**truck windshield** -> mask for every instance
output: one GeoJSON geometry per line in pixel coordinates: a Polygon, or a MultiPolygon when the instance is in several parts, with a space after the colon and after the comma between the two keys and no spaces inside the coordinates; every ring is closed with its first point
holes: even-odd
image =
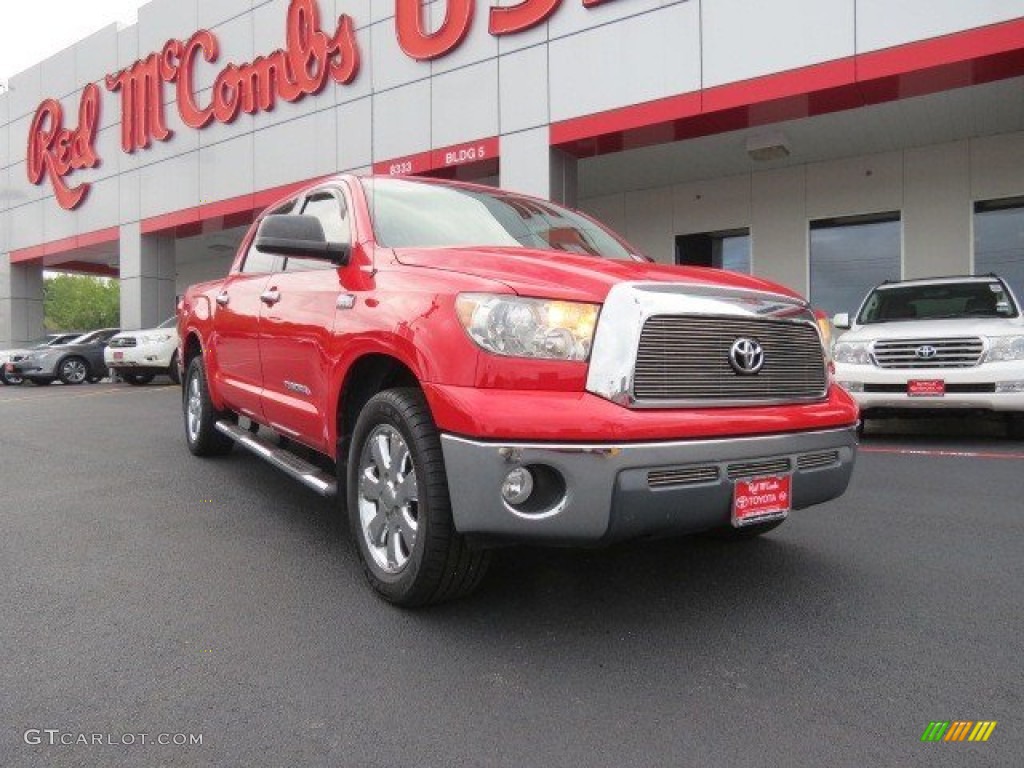
{"type": "Polygon", "coordinates": [[[1010,318],[1018,316],[1012,297],[999,281],[971,281],[960,283],[945,283],[890,287],[879,287],[872,292],[862,307],[858,322],[864,324],[939,319],[974,318],[1010,318]]]}
{"type": "Polygon", "coordinates": [[[419,247],[467,247],[480,246],[555,250],[613,259],[635,259],[633,252],[622,242],[595,222],[569,209],[544,201],[520,196],[497,189],[490,191],[453,185],[418,182],[413,180],[368,178],[361,181],[367,196],[377,244],[394,248],[419,247]]]}

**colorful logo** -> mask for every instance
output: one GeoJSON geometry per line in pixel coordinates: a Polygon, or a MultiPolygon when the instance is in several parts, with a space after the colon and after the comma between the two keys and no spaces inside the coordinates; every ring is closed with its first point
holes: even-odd
{"type": "Polygon", "coordinates": [[[940,741],[953,742],[969,741],[974,742],[984,742],[988,740],[997,725],[997,721],[933,721],[928,724],[921,737],[921,742],[936,742],[940,741]]]}

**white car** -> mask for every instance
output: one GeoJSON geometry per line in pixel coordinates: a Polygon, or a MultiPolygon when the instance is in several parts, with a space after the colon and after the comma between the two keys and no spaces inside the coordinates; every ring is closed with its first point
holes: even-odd
{"type": "Polygon", "coordinates": [[[50,334],[45,338],[30,342],[25,348],[0,350],[0,384],[7,385],[20,385],[24,379],[13,371],[9,372],[6,369],[6,363],[19,361],[33,350],[66,344],[82,335],[78,332],[50,334]]]}
{"type": "Polygon", "coordinates": [[[179,341],[176,317],[172,317],[153,329],[125,332],[115,335],[110,341],[104,352],[104,361],[107,367],[131,385],[142,385],[150,382],[158,375],[168,375],[174,383],[179,383],[179,373],[177,363],[177,350],[179,341]]]}
{"type": "Polygon", "coordinates": [[[1024,322],[1019,305],[1006,283],[993,275],[912,280],[879,285],[868,294],[854,320],[844,313],[835,316],[833,323],[837,330],[848,329],[836,342],[833,352],[837,380],[860,403],[863,418],[891,415],[918,415],[931,412],[998,413],[1007,417],[1011,436],[1024,439],[1024,322]]]}

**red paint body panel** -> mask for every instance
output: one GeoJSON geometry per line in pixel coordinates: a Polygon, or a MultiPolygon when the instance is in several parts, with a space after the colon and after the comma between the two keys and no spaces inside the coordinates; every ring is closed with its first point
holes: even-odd
{"type": "Polygon", "coordinates": [[[827,401],[815,404],[762,407],[631,410],[586,392],[539,392],[458,387],[428,384],[424,388],[435,419],[442,430],[482,439],[554,442],[638,442],[727,437],[812,430],[848,426],[856,422],[858,409],[851,397],[838,387],[832,387],[827,401]]]}
{"type": "Polygon", "coordinates": [[[179,309],[179,330],[184,341],[193,333],[203,348],[213,400],[218,407],[242,412],[333,458],[338,441],[339,407],[353,367],[369,355],[389,357],[407,368],[424,389],[438,425],[445,431],[478,438],[578,442],[650,441],[778,433],[849,426],[856,422],[857,408],[849,396],[834,386],[825,402],[787,406],[633,410],[585,392],[588,363],[514,358],[486,353],[471,340],[458,319],[454,302],[460,293],[481,292],[602,303],[613,286],[626,281],[652,281],[738,288],[795,296],[790,290],[757,278],[718,270],[665,266],[643,260],[612,260],[570,253],[501,247],[392,249],[376,246],[362,185],[344,177],[309,187],[341,190],[348,202],[353,228],[353,248],[347,266],[252,276],[239,271],[259,221],[251,229],[227,278],[190,288],[179,309]],[[276,290],[280,300],[269,306],[259,298],[265,290],[276,290]],[[222,292],[229,297],[225,307],[216,302],[222,292]]]}

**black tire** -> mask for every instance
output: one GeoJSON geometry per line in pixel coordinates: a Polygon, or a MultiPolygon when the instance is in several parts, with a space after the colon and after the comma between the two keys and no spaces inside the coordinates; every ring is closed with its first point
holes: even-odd
{"type": "Polygon", "coordinates": [[[173,384],[177,385],[181,385],[181,378],[178,367],[179,356],[177,351],[175,351],[172,356],[168,370],[168,376],[173,384]]]}
{"type": "Polygon", "coordinates": [[[79,385],[87,381],[90,375],[90,368],[87,360],[79,356],[73,355],[61,360],[58,364],[56,370],[58,375],[58,379],[65,385],[79,385]]]}
{"type": "Polygon", "coordinates": [[[359,415],[353,434],[348,464],[347,501],[349,521],[370,586],[387,601],[405,607],[415,607],[459,598],[472,592],[482,580],[492,558],[489,551],[471,549],[454,528],[440,438],[422,391],[412,387],[384,391],[371,398],[359,415]],[[415,523],[410,547],[409,538],[410,519],[415,523]],[[378,453],[375,457],[371,439],[378,441],[378,453]],[[386,448],[389,461],[380,461],[386,448]]]}
{"type": "Polygon", "coordinates": [[[719,528],[712,531],[708,532],[711,537],[721,540],[728,541],[744,541],[756,538],[777,528],[785,522],[784,518],[761,523],[756,523],[739,528],[735,528],[731,526],[719,528]]]}
{"type": "Polygon", "coordinates": [[[156,375],[152,374],[141,374],[122,372],[120,375],[123,380],[129,384],[135,386],[140,386],[145,385],[153,381],[156,375]]]}
{"type": "Polygon", "coordinates": [[[43,386],[47,386],[53,383],[55,381],[52,379],[43,379],[31,378],[27,380],[33,384],[33,385],[42,387],[43,386]]]}
{"type": "Polygon", "coordinates": [[[225,455],[231,451],[234,441],[215,429],[216,421],[230,417],[229,413],[215,409],[209,395],[202,356],[196,356],[190,363],[186,377],[186,385],[183,389],[183,413],[186,441],[188,448],[193,455],[204,457],[225,455]]]}
{"type": "Polygon", "coordinates": [[[23,377],[13,374],[9,374],[5,371],[4,366],[0,363],[0,383],[5,386],[17,386],[22,384],[24,380],[23,377]]]}
{"type": "Polygon", "coordinates": [[[1024,415],[1018,415],[1010,418],[1007,423],[1008,438],[1015,440],[1024,440],[1024,415]]]}

